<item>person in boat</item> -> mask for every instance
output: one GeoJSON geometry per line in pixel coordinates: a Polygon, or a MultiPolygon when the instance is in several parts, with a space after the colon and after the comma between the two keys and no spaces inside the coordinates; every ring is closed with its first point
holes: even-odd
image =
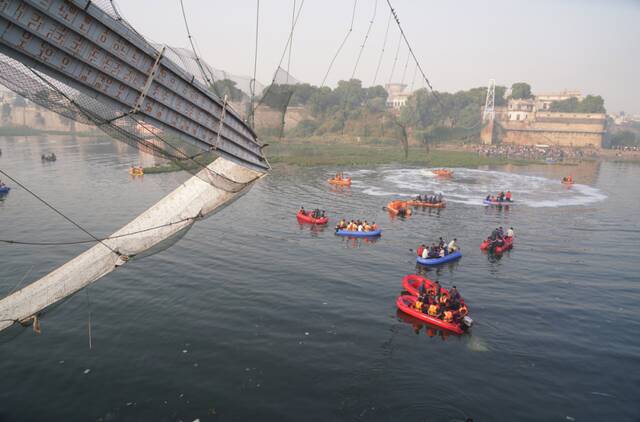
{"type": "Polygon", "coordinates": [[[437,303],[439,300],[441,293],[441,286],[438,280],[436,280],[434,284],[432,289],[434,297],[437,303]]]}
{"type": "MultiPolygon", "coordinates": [[[[301,206],[298,212],[299,213],[305,215],[306,215],[306,210],[305,212],[304,206],[301,206]]],[[[133,170],[133,166],[132,164],[132,168],[133,170]]]]}
{"type": "Polygon", "coordinates": [[[443,318],[444,322],[453,323],[454,319],[454,315],[452,311],[448,309],[445,309],[443,313],[443,318]]]}
{"type": "MultiPolygon", "coordinates": [[[[422,254],[426,248],[427,247],[423,244],[419,246],[416,251],[418,257],[422,257],[422,254]]],[[[424,282],[423,285],[424,287],[424,282]]]]}
{"type": "Polygon", "coordinates": [[[436,317],[438,313],[438,306],[434,303],[430,304],[428,310],[428,315],[434,317],[436,317]]]}
{"type": "Polygon", "coordinates": [[[461,319],[468,314],[468,309],[465,303],[461,301],[460,304],[460,305],[457,311],[458,317],[461,319]]]}
{"type": "Polygon", "coordinates": [[[371,231],[375,231],[378,230],[378,227],[376,223],[374,222],[376,221],[372,222],[371,227],[371,231]]]}
{"type": "Polygon", "coordinates": [[[441,248],[443,248],[445,244],[445,242],[441,236],[439,239],[438,247],[441,248]]]}
{"type": "Polygon", "coordinates": [[[506,237],[513,238],[514,234],[514,232],[513,227],[511,227],[507,230],[506,237]]]}
{"type": "Polygon", "coordinates": [[[491,200],[491,196],[492,195],[488,194],[485,199],[486,201],[490,201],[491,200]]]}
{"type": "Polygon", "coordinates": [[[362,232],[363,230],[363,223],[360,221],[358,221],[357,230],[358,232],[362,232]]]}
{"type": "Polygon", "coordinates": [[[454,238],[448,245],[447,248],[449,253],[452,253],[458,250],[457,239],[458,238],[454,238]]]}
{"type": "Polygon", "coordinates": [[[431,254],[430,252],[430,248],[429,247],[425,247],[422,252],[421,257],[421,258],[425,259],[430,258],[431,254]]]}
{"type": "Polygon", "coordinates": [[[441,258],[445,257],[445,249],[444,247],[440,247],[439,250],[439,257],[441,258]]]}
{"type": "Polygon", "coordinates": [[[509,189],[506,193],[505,197],[506,201],[511,202],[512,195],[509,189]]]}
{"type": "Polygon", "coordinates": [[[461,297],[455,285],[449,290],[449,296],[450,304],[455,307],[455,306],[459,304],[461,297]]]}
{"type": "Polygon", "coordinates": [[[442,203],[443,199],[443,195],[442,193],[438,193],[436,203],[442,203]]]}
{"type": "Polygon", "coordinates": [[[341,218],[339,222],[338,223],[336,228],[339,230],[343,229],[346,225],[344,218],[341,218]]]}

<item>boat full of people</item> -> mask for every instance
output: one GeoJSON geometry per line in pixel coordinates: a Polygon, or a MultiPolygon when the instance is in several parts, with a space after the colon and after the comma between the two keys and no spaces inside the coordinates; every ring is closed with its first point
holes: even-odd
{"type": "Polygon", "coordinates": [[[129,170],[129,174],[133,176],[140,176],[144,175],[144,170],[142,166],[137,166],[131,165],[130,169],[129,170]]]}
{"type": "Polygon", "coordinates": [[[319,225],[323,225],[327,224],[329,220],[327,216],[325,210],[321,210],[317,208],[311,211],[306,211],[302,205],[296,216],[299,222],[301,222],[319,225]]]}
{"type": "Polygon", "coordinates": [[[41,157],[41,161],[44,162],[53,162],[57,161],[57,156],[53,152],[49,154],[42,154],[41,157]]]}
{"type": "Polygon", "coordinates": [[[424,244],[420,245],[416,250],[417,255],[416,262],[422,265],[429,266],[438,265],[457,260],[462,257],[461,251],[457,243],[457,239],[455,238],[451,241],[447,243],[441,236],[437,244],[435,242],[428,246],[424,244]]]}
{"type": "Polygon", "coordinates": [[[432,173],[440,177],[453,177],[454,172],[451,170],[443,168],[439,169],[436,169],[432,170],[432,173]]]}
{"type": "Polygon", "coordinates": [[[5,184],[0,180],[0,195],[8,194],[11,189],[10,187],[5,184]]]}
{"type": "Polygon", "coordinates": [[[443,198],[442,192],[434,195],[426,194],[422,195],[420,194],[416,196],[413,200],[407,201],[408,205],[419,207],[437,208],[446,208],[446,202],[443,198]]]}
{"type": "Polygon", "coordinates": [[[347,222],[343,217],[336,226],[336,234],[341,236],[356,237],[376,237],[381,235],[382,231],[375,222],[369,223],[365,220],[351,220],[347,222]]]}
{"type": "Polygon", "coordinates": [[[443,288],[438,281],[434,282],[418,275],[411,274],[404,277],[402,283],[405,290],[408,294],[399,296],[396,301],[397,308],[405,313],[428,323],[461,335],[473,325],[473,321],[469,316],[469,308],[455,286],[450,289],[443,288]]]}
{"type": "Polygon", "coordinates": [[[387,211],[393,214],[401,216],[408,216],[412,214],[412,211],[408,202],[409,201],[395,200],[388,203],[386,207],[387,211]]]}
{"type": "Polygon", "coordinates": [[[329,179],[328,180],[329,183],[334,185],[345,186],[350,186],[351,184],[351,177],[345,177],[343,173],[341,172],[337,172],[333,178],[329,179]]]}
{"type": "Polygon", "coordinates": [[[505,233],[503,227],[499,227],[494,229],[490,235],[480,244],[480,249],[499,254],[507,250],[512,249],[513,245],[514,237],[514,232],[513,227],[510,227],[505,233]]]}
{"type": "Polygon", "coordinates": [[[513,205],[514,203],[511,192],[509,190],[505,192],[503,191],[496,195],[489,194],[483,199],[483,204],[487,206],[491,205],[498,206],[506,206],[513,205]]]}

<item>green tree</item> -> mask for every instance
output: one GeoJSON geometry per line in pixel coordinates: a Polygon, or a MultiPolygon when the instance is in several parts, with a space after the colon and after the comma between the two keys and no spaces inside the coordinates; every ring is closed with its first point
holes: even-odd
{"type": "Polygon", "coordinates": [[[229,79],[223,79],[215,81],[212,87],[213,92],[221,98],[224,98],[225,94],[227,96],[229,101],[241,101],[245,95],[240,89],[236,87],[236,82],[229,79]]]}
{"type": "Polygon", "coordinates": [[[614,133],[611,137],[610,144],[611,147],[624,146],[633,146],[638,145],[639,139],[635,133],[627,130],[624,130],[619,132],[614,133]]]}
{"type": "Polygon", "coordinates": [[[604,106],[604,99],[600,96],[587,95],[583,100],[578,103],[578,109],[577,107],[578,112],[585,113],[606,113],[606,110],[604,106]]]}
{"type": "Polygon", "coordinates": [[[519,82],[513,84],[511,88],[511,98],[516,99],[527,99],[532,97],[531,89],[530,85],[524,82],[519,82]]]}

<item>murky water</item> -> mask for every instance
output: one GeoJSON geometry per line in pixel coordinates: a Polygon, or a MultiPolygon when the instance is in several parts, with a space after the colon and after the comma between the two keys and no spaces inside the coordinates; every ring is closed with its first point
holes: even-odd
{"type": "MultiPolygon", "coordinates": [[[[41,337],[19,326],[0,334],[0,421],[53,420],[275,420],[450,421],[472,416],[477,421],[523,420],[636,421],[640,410],[640,326],[638,276],[640,165],[611,163],[586,163],[577,167],[535,166],[469,170],[456,168],[453,180],[437,179],[424,169],[393,166],[348,169],[355,179],[351,189],[334,189],[324,182],[335,168],[281,170],[259,182],[248,195],[212,218],[199,223],[173,248],[127,265],[44,314],[41,337]],[[403,275],[417,271],[412,248],[440,237],[457,237],[465,256],[458,262],[426,273],[446,286],[456,284],[469,304],[476,324],[469,336],[446,335],[398,313],[394,305],[403,275]],[[332,217],[358,217],[376,221],[384,231],[376,243],[337,238],[332,230],[299,225],[293,215],[299,206],[325,208],[332,217]],[[381,209],[392,198],[441,190],[450,203],[446,210],[421,210],[405,220],[391,217],[381,209]],[[514,250],[497,260],[482,253],[477,246],[496,225],[513,226],[517,236],[514,250]],[[518,204],[507,210],[482,207],[481,200],[487,193],[510,188],[518,204]],[[579,184],[569,189],[560,185],[560,176],[571,173],[579,184]],[[89,350],[88,323],[93,347],[89,350]]],[[[109,141],[42,138],[0,139],[0,166],[99,236],[111,233],[177,186],[187,175],[167,174],[131,178],[126,169],[139,158],[131,149],[109,141]],[[56,163],[40,163],[40,154],[52,151],[59,157],[56,163]]],[[[0,203],[0,239],[51,241],[86,239],[84,235],[16,186],[0,203]]],[[[85,249],[87,245],[46,247],[0,244],[0,295],[33,280],[85,249]]]]}

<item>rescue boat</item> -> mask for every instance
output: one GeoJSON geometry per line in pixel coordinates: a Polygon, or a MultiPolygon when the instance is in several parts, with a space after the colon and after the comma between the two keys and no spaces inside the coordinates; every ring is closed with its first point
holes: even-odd
{"type": "MultiPolygon", "coordinates": [[[[499,254],[507,250],[512,249],[513,245],[513,237],[504,237],[504,241],[502,245],[495,246],[494,253],[499,254]]],[[[488,250],[490,246],[491,242],[488,238],[481,243],[480,248],[482,250],[488,250]]]]}
{"type": "Polygon", "coordinates": [[[299,222],[303,222],[312,224],[323,225],[328,223],[329,219],[325,216],[326,217],[315,218],[310,215],[311,214],[304,213],[299,211],[296,216],[299,222]]]}

